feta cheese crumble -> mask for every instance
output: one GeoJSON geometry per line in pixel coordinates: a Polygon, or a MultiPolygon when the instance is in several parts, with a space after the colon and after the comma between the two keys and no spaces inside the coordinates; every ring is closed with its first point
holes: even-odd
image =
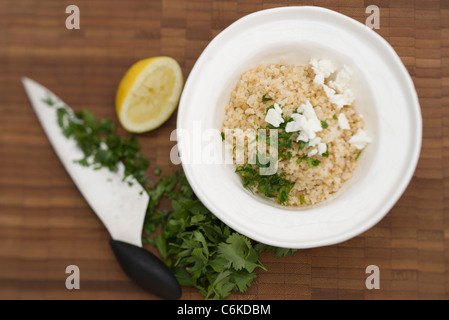
{"type": "MultiPolygon", "coordinates": [[[[355,100],[355,95],[350,86],[353,74],[352,70],[345,65],[336,75],[334,80],[327,81],[325,80],[337,71],[335,64],[331,61],[326,59],[316,59],[312,58],[309,63],[315,74],[314,83],[322,86],[325,93],[331,103],[336,105],[337,109],[341,109],[345,106],[350,106],[355,100]]],[[[326,152],[327,146],[320,141],[315,143],[313,139],[316,135],[317,130],[312,130],[313,125],[301,118],[299,121],[288,126],[290,130],[297,131],[301,131],[298,140],[309,142],[309,146],[314,146],[318,145],[317,153],[321,155],[326,152]]],[[[372,142],[364,130],[359,129],[357,133],[348,141],[360,150],[364,149],[367,145],[372,142]]],[[[348,120],[344,114],[340,113],[338,117],[338,126],[343,130],[350,130],[350,126],[348,120]]],[[[297,112],[301,113],[299,108],[297,112]]]]}
{"type": "Polygon", "coordinates": [[[318,146],[318,154],[321,156],[328,151],[326,150],[328,149],[326,144],[324,143],[319,143],[318,146]]]}
{"type": "Polygon", "coordinates": [[[333,97],[336,93],[336,91],[325,84],[322,85],[325,92],[328,98],[329,98],[333,97]]]}
{"type": "Polygon", "coordinates": [[[321,144],[321,140],[323,140],[319,137],[314,137],[316,138],[311,139],[308,144],[310,147],[314,147],[318,145],[320,142],[321,144]]]}
{"type": "Polygon", "coordinates": [[[274,105],[274,108],[269,109],[266,116],[265,121],[275,127],[279,127],[281,123],[284,123],[284,119],[282,118],[282,114],[283,112],[279,105],[276,102],[274,105]]]}
{"type": "Polygon", "coordinates": [[[346,114],[340,113],[338,117],[338,123],[339,127],[343,130],[350,130],[350,126],[348,121],[345,115],[346,114]]]}
{"type": "Polygon", "coordinates": [[[297,142],[301,141],[308,143],[308,147],[317,147],[308,153],[308,157],[311,157],[317,154],[321,156],[327,152],[327,145],[323,143],[321,138],[316,136],[316,133],[322,131],[322,126],[321,122],[318,118],[313,107],[310,103],[310,101],[303,104],[297,109],[297,113],[291,115],[293,121],[287,123],[285,131],[289,133],[295,132],[299,132],[297,142]]]}
{"type": "Polygon", "coordinates": [[[316,149],[314,149],[308,153],[308,157],[312,157],[317,154],[318,154],[318,150],[316,149]]]}
{"type": "Polygon", "coordinates": [[[339,71],[336,77],[335,81],[329,81],[329,86],[337,91],[337,92],[342,93],[346,91],[346,90],[350,88],[350,82],[352,78],[353,73],[351,69],[349,67],[345,66],[344,66],[342,70],[339,71]]]}
{"type": "Polygon", "coordinates": [[[289,122],[286,126],[285,131],[289,133],[301,131],[296,141],[308,142],[312,139],[316,137],[316,133],[322,131],[321,123],[316,114],[313,107],[310,103],[310,101],[303,104],[297,109],[297,113],[292,114],[293,121],[289,122]]]}
{"type": "Polygon", "coordinates": [[[350,89],[346,89],[343,93],[339,94],[336,94],[330,97],[330,101],[334,104],[336,104],[338,109],[340,109],[347,105],[351,105],[355,100],[355,96],[352,90],[350,89]]]}
{"type": "Polygon", "coordinates": [[[324,80],[334,73],[336,71],[336,67],[331,60],[321,59],[323,60],[314,59],[310,59],[310,63],[312,66],[313,72],[314,70],[316,77],[315,75],[314,83],[319,84],[324,84],[324,80]]]}
{"type": "Polygon", "coordinates": [[[336,68],[332,61],[324,59],[320,60],[315,59],[311,59],[310,64],[315,74],[314,83],[321,85],[331,103],[336,104],[339,109],[343,108],[346,105],[351,105],[355,100],[355,96],[353,92],[349,87],[353,74],[349,67],[345,66],[338,73],[335,79],[328,82],[328,86],[324,81],[336,72],[336,68]]]}
{"type": "Polygon", "coordinates": [[[356,134],[352,136],[352,137],[349,141],[349,143],[353,144],[357,149],[361,150],[365,148],[369,143],[372,143],[372,140],[366,133],[363,129],[359,129],[356,134]]]}
{"type": "Polygon", "coordinates": [[[324,143],[322,143],[322,139],[318,137],[315,137],[308,142],[308,146],[311,147],[317,147],[317,153],[314,153],[322,156],[327,150],[327,145],[324,143]]]}

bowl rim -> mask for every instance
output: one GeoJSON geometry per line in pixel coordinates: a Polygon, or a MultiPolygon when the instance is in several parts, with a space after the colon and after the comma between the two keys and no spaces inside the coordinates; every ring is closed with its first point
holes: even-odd
{"type": "MultiPolygon", "coordinates": [[[[352,25],[361,32],[375,38],[382,43],[394,61],[393,62],[399,69],[408,91],[412,96],[409,98],[414,102],[409,108],[413,111],[416,118],[416,133],[418,140],[414,147],[410,153],[410,161],[405,174],[388,200],[380,208],[378,212],[358,226],[345,233],[320,240],[304,243],[287,245],[285,241],[274,241],[270,240],[270,244],[279,247],[303,249],[333,245],[344,242],[353,238],[372,228],[384,218],[394,206],[403,194],[408,186],[417,167],[420,156],[422,144],[422,133],[423,129],[421,109],[417,92],[412,79],[410,75],[399,56],[392,46],[383,37],[360,22],[336,11],[320,7],[312,6],[289,6],[262,10],[247,15],[235,21],[216,36],[208,45],[197,60],[186,82],[180,101],[177,122],[177,128],[182,127],[182,121],[185,110],[184,106],[186,98],[186,94],[194,84],[193,80],[198,73],[204,58],[215,44],[221,40],[227,33],[237,28],[240,24],[256,17],[280,12],[301,11],[324,12],[336,18],[341,19],[352,25]]],[[[190,170],[189,165],[182,161],[182,153],[181,155],[181,163],[186,176],[194,192],[203,204],[218,218],[234,230],[247,236],[261,243],[258,236],[236,224],[229,220],[226,216],[215,214],[221,210],[209,199],[204,195],[195,182],[197,181],[190,170]]],[[[178,130],[177,134],[178,144],[180,140],[180,133],[178,130]]]]}

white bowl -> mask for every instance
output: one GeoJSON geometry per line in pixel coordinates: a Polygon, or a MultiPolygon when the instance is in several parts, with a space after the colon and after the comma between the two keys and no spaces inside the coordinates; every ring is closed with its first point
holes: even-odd
{"type": "Polygon", "coordinates": [[[235,22],[214,39],[199,58],[188,79],[180,103],[178,115],[178,144],[185,173],[196,195],[218,218],[235,230],[257,241],[274,246],[292,248],[308,248],[336,244],[354,237],[374,226],[387,214],[405,190],[415,170],[420,153],[422,134],[422,121],[418,99],[412,80],[397,54],[387,42],[372,30],[360,23],[336,12],[316,7],[285,7],[253,13],[235,22]],[[220,153],[223,144],[214,132],[221,132],[225,111],[225,104],[229,101],[230,95],[242,73],[262,63],[277,63],[284,58],[286,64],[307,64],[311,57],[329,59],[341,65],[347,64],[354,72],[355,109],[364,116],[366,124],[365,129],[373,140],[359,160],[359,165],[353,177],[333,198],[318,205],[303,209],[294,209],[277,206],[245,190],[232,164],[222,164],[220,153]],[[204,155],[216,153],[215,161],[204,159],[204,155]]]}

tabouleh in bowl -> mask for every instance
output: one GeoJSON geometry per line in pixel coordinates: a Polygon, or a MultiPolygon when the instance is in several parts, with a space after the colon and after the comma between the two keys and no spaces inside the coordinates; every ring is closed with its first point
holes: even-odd
{"type": "Polygon", "coordinates": [[[276,200],[279,204],[287,206],[299,206],[314,205],[327,199],[341,188],[345,182],[351,179],[362,151],[372,141],[365,132],[363,118],[354,109],[355,94],[350,87],[352,72],[346,65],[338,70],[333,61],[312,59],[308,66],[276,64],[259,66],[243,74],[236,86],[226,107],[222,136],[236,166],[236,172],[242,177],[243,185],[250,190],[276,200]]]}

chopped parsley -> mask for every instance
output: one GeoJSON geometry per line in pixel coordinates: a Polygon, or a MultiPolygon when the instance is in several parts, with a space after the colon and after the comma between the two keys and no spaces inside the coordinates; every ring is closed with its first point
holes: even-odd
{"type": "MultiPolygon", "coordinates": [[[[274,105],[272,105],[268,107],[265,112],[264,115],[267,115],[269,110],[272,109],[274,109],[274,105]]],[[[273,128],[275,128],[274,126],[273,128]]]]}
{"type": "Polygon", "coordinates": [[[322,154],[322,157],[328,158],[330,154],[329,152],[329,148],[327,144],[326,147],[327,145],[327,149],[326,152],[322,154]]]}
{"type": "Polygon", "coordinates": [[[289,196],[291,191],[294,186],[294,183],[292,183],[280,189],[278,195],[278,203],[283,205],[288,204],[289,196]]]}
{"type": "Polygon", "coordinates": [[[265,154],[262,154],[258,153],[254,155],[255,161],[254,161],[255,163],[258,168],[268,168],[270,165],[270,161],[271,161],[270,157],[265,154]]]}
{"type": "Polygon", "coordinates": [[[323,129],[327,129],[328,127],[328,123],[324,120],[322,120],[321,123],[321,125],[323,129]]]}
{"type": "MultiPolygon", "coordinates": [[[[286,132],[285,129],[288,123],[294,121],[292,117],[284,119],[284,123],[280,124],[279,128],[276,128],[269,124],[267,126],[268,129],[275,129],[278,131],[274,137],[278,143],[278,159],[291,159],[292,153],[288,150],[293,147],[293,140],[290,138],[293,136],[293,132],[286,132]]],[[[271,142],[269,137],[266,138],[266,142],[269,146],[271,142]]]]}
{"type": "Polygon", "coordinates": [[[358,152],[355,158],[355,161],[357,161],[362,153],[364,151],[362,150],[358,152]]]}
{"type": "Polygon", "coordinates": [[[322,162],[319,160],[310,158],[306,155],[302,157],[299,157],[296,162],[299,164],[304,160],[306,161],[307,165],[311,168],[317,167],[322,162]]]}
{"type": "Polygon", "coordinates": [[[56,103],[53,99],[50,93],[48,91],[47,93],[47,97],[42,99],[42,102],[46,103],[48,106],[52,107],[56,105],[56,103]]]}
{"type": "Polygon", "coordinates": [[[288,133],[284,131],[278,134],[278,152],[279,158],[282,158],[291,159],[292,154],[288,150],[292,148],[293,142],[290,137],[294,134],[292,133],[288,133]]]}
{"type": "MultiPolygon", "coordinates": [[[[285,121],[279,125],[279,128],[277,127],[272,126],[274,125],[268,124],[267,127],[269,129],[281,129],[285,130],[288,123],[294,121],[294,119],[290,117],[283,120],[285,121]]],[[[271,107],[270,107],[266,110],[269,110],[271,107]]],[[[273,109],[275,107],[273,106],[272,106],[273,109]]]]}
{"type": "MultiPolygon", "coordinates": [[[[281,129],[285,130],[288,123],[292,122],[295,120],[291,117],[284,119],[284,124],[283,122],[280,126],[281,129]]],[[[292,132],[291,134],[293,134],[292,132]]]]}
{"type": "Polygon", "coordinates": [[[162,169],[161,171],[160,167],[157,166],[154,170],[153,172],[155,174],[153,175],[160,176],[161,172],[162,174],[162,169]]]}
{"type": "Polygon", "coordinates": [[[273,99],[269,97],[266,96],[269,94],[264,94],[262,98],[262,102],[266,102],[274,100],[273,99]]]}
{"type": "Polygon", "coordinates": [[[309,157],[306,155],[302,157],[300,157],[296,160],[297,164],[300,164],[302,161],[307,159],[309,157]]]}
{"type": "Polygon", "coordinates": [[[332,118],[335,120],[338,120],[337,116],[335,115],[334,114],[332,118]]]}
{"type": "Polygon", "coordinates": [[[320,160],[309,158],[307,158],[306,161],[309,167],[311,168],[319,166],[319,165],[321,162],[320,160]]]}
{"type": "Polygon", "coordinates": [[[305,197],[302,195],[300,195],[299,199],[300,197],[300,203],[302,206],[305,202],[305,197]]]}
{"type": "Polygon", "coordinates": [[[269,198],[277,198],[277,202],[282,205],[287,205],[289,198],[289,194],[295,183],[285,179],[285,173],[269,175],[260,175],[258,168],[248,163],[247,164],[237,167],[235,172],[240,174],[242,178],[243,186],[252,192],[256,190],[262,194],[269,198]]]}
{"type": "MultiPolygon", "coordinates": [[[[162,176],[153,186],[146,175],[150,163],[140,151],[141,147],[134,135],[124,139],[115,132],[115,123],[106,119],[99,121],[87,110],[73,113],[62,107],[56,107],[58,123],[64,135],[75,140],[85,156],[76,162],[94,169],[107,168],[112,171],[117,171],[119,161],[125,165],[124,181],[128,176],[133,176],[144,188],[141,193],[148,192],[150,199],[144,223],[144,235],[142,239],[143,244],[154,246],[159,252],[167,266],[171,268],[181,285],[194,287],[207,299],[223,299],[233,292],[246,292],[257,276],[256,268],[266,269],[259,260],[259,252],[263,251],[276,250],[276,257],[292,254],[295,250],[269,247],[254,243],[244,236],[234,231],[213,215],[196,197],[183,172],[176,172],[172,175],[162,176]]],[[[279,176],[269,178],[270,192],[279,194],[282,201],[286,201],[291,183],[279,176]]],[[[51,107],[58,105],[49,99],[45,102],[51,107]]],[[[156,175],[161,174],[161,170],[156,167],[153,172],[156,175]]]]}
{"type": "Polygon", "coordinates": [[[115,134],[115,124],[111,121],[107,119],[97,121],[92,113],[85,109],[79,112],[70,112],[64,107],[57,107],[57,120],[65,137],[74,139],[85,156],[81,159],[75,160],[78,164],[88,167],[92,167],[96,170],[106,168],[116,173],[118,169],[118,163],[122,162],[125,168],[123,181],[132,176],[144,187],[147,183],[147,178],[145,172],[149,166],[149,162],[140,152],[140,147],[135,136],[132,135],[125,139],[115,134]]]}
{"type": "Polygon", "coordinates": [[[264,130],[259,131],[259,135],[257,136],[257,140],[261,139],[261,141],[265,141],[266,145],[271,145],[271,137],[276,141],[277,139],[278,157],[280,159],[291,159],[292,155],[291,151],[289,151],[293,146],[293,141],[291,138],[294,133],[289,133],[285,131],[286,124],[294,119],[290,118],[285,120],[283,124],[282,123],[278,129],[270,125],[266,125],[268,129],[277,130],[273,137],[267,135],[266,131],[264,130]]]}
{"type": "Polygon", "coordinates": [[[223,132],[221,132],[221,135],[222,141],[225,141],[225,133],[223,132]]]}

